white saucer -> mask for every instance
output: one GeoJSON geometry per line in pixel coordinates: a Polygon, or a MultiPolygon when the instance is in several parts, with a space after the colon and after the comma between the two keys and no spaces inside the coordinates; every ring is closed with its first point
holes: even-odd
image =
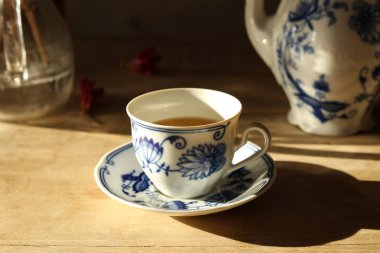
{"type": "MultiPolygon", "coordinates": [[[[274,163],[271,157],[266,154],[261,158],[223,178],[211,193],[207,195],[191,199],[179,199],[169,197],[160,193],[143,172],[135,157],[132,143],[128,143],[107,153],[101,158],[94,171],[95,180],[102,191],[110,197],[126,205],[146,210],[164,213],[173,216],[188,216],[203,215],[227,210],[243,204],[256,198],[268,190],[274,182],[276,174],[274,163]]],[[[254,153],[260,150],[258,146],[250,142],[237,152],[234,158],[233,163],[237,162],[254,153]]]]}

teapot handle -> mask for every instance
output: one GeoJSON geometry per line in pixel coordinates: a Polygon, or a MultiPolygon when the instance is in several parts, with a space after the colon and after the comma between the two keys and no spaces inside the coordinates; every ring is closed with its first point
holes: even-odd
{"type": "Polygon", "coordinates": [[[273,22],[273,17],[266,15],[264,8],[264,0],[246,0],[245,11],[245,23],[247,32],[250,40],[257,52],[267,65],[270,67],[273,65],[273,40],[272,36],[273,22]]]}
{"type": "Polygon", "coordinates": [[[28,78],[26,55],[22,25],[21,12],[21,0],[2,0],[0,4],[0,15],[2,18],[0,22],[2,25],[3,44],[4,48],[4,54],[6,69],[10,79],[10,86],[20,86],[22,83],[22,81],[28,78]]]}

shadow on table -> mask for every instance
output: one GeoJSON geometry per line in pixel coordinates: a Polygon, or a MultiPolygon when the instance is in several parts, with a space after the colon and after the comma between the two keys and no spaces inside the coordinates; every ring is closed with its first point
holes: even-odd
{"type": "Polygon", "coordinates": [[[380,162],[380,154],[378,153],[353,152],[339,151],[333,151],[327,150],[329,151],[311,149],[301,148],[284,147],[280,146],[275,143],[273,143],[270,148],[270,152],[284,154],[301,155],[306,156],[325,157],[340,158],[351,159],[374,160],[379,160],[380,162]]]}
{"type": "Polygon", "coordinates": [[[268,192],[258,199],[240,207],[221,213],[210,215],[194,217],[172,217],[178,221],[196,228],[215,234],[248,243],[275,246],[308,246],[324,244],[329,242],[346,238],[354,234],[361,228],[380,229],[380,182],[360,181],[343,172],[312,164],[293,162],[277,162],[278,176],[273,186],[268,192]]]}

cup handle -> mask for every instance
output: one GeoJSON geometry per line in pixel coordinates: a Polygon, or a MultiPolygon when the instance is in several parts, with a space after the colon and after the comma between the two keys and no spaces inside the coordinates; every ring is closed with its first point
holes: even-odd
{"type": "Polygon", "coordinates": [[[243,167],[249,163],[259,158],[264,154],[265,154],[267,150],[269,147],[271,140],[271,136],[269,130],[263,125],[259,123],[253,123],[249,128],[245,130],[243,134],[240,142],[235,148],[235,152],[245,145],[246,145],[249,133],[255,131],[261,133],[264,139],[264,143],[260,150],[254,154],[253,154],[245,159],[235,164],[234,165],[231,161],[231,165],[230,169],[228,169],[224,175],[225,176],[229,174],[234,171],[243,167]]]}

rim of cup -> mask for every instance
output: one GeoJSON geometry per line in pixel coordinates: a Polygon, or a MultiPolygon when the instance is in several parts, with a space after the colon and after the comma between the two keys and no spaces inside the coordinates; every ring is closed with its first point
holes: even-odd
{"type": "MultiPolygon", "coordinates": [[[[138,96],[129,101],[126,107],[126,111],[131,120],[143,125],[163,129],[174,129],[179,130],[184,129],[197,129],[208,128],[227,123],[229,121],[239,116],[242,110],[242,105],[240,101],[235,97],[228,93],[216,90],[211,89],[199,88],[176,88],[162,89],[149,92],[138,96]],[[151,122],[143,119],[136,115],[135,109],[139,107],[138,104],[150,99],[151,98],[160,94],[161,93],[176,92],[181,91],[194,94],[197,93],[213,93],[219,96],[224,96],[228,101],[220,101],[220,104],[224,106],[228,105],[234,108],[227,108],[231,111],[227,112],[221,112],[225,115],[218,115],[222,118],[214,123],[201,125],[182,126],[162,125],[151,122]],[[234,103],[233,105],[230,103],[234,103]]],[[[183,116],[186,117],[186,115],[183,116]]]]}

